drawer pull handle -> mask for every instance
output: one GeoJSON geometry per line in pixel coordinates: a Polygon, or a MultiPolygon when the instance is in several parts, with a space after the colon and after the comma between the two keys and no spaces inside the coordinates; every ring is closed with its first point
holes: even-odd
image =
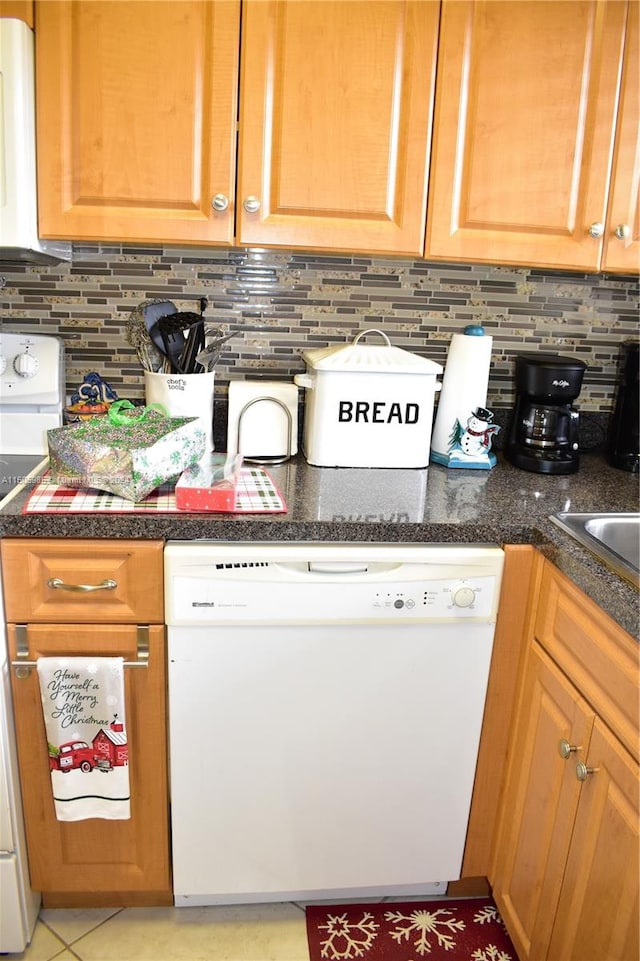
{"type": "Polygon", "coordinates": [[[59,578],[52,578],[47,581],[47,586],[53,589],[84,593],[102,590],[114,590],[117,586],[117,581],[110,579],[105,579],[99,584],[95,585],[73,584],[67,584],[59,578]]]}

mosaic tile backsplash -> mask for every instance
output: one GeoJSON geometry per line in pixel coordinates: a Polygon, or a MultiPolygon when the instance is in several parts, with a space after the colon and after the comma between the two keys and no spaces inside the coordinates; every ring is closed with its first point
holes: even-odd
{"type": "Polygon", "coordinates": [[[638,277],[555,272],[543,270],[320,254],[261,249],[145,247],[76,243],[72,263],[53,267],[0,267],[5,283],[0,295],[2,325],[8,330],[58,334],[65,342],[68,392],[75,391],[86,373],[95,369],[122,397],[144,398],[142,368],[125,335],[130,311],[145,299],[170,299],[179,310],[198,310],[200,298],[207,298],[206,320],[236,333],[226,344],[216,371],[216,396],[225,404],[229,379],[289,380],[304,368],[302,349],[350,341],[365,328],[382,328],[393,344],[445,365],[450,337],[470,323],[481,323],[494,339],[488,405],[497,409],[513,406],[513,357],[520,352],[542,350],[581,358],[589,365],[577,405],[581,411],[608,412],[612,407],[620,342],[638,336],[639,296],[638,277]]]}

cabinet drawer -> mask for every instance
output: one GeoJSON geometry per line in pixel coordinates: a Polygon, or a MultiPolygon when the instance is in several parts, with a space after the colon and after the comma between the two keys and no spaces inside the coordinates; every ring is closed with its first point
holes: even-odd
{"type": "Polygon", "coordinates": [[[638,697],[640,645],[580,590],[550,564],[545,563],[540,590],[540,597],[535,626],[535,636],[572,680],[591,705],[617,735],[634,757],[638,756],[639,701],[638,697]]]}
{"type": "Polygon", "coordinates": [[[0,545],[1,549],[6,617],[8,622],[162,623],[164,619],[163,606],[163,541],[133,541],[38,539],[6,539],[0,545]],[[90,590],[73,590],[82,585],[90,590]]]}

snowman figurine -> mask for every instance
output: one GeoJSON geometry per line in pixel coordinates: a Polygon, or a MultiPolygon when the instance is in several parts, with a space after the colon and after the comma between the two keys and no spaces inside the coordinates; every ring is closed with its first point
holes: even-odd
{"type": "Polygon", "coordinates": [[[497,424],[493,424],[493,413],[485,407],[476,407],[467,421],[467,425],[462,430],[459,441],[462,452],[465,456],[479,462],[476,466],[485,465],[492,468],[496,462],[496,455],[491,453],[491,441],[493,437],[500,429],[497,424]]]}
{"type": "Polygon", "coordinates": [[[446,455],[432,452],[432,460],[447,467],[459,467],[474,468],[478,470],[491,470],[498,462],[496,455],[491,452],[491,442],[493,437],[500,429],[497,424],[492,423],[493,419],[493,413],[485,407],[477,407],[467,419],[466,426],[456,417],[449,439],[449,445],[446,455]]]}

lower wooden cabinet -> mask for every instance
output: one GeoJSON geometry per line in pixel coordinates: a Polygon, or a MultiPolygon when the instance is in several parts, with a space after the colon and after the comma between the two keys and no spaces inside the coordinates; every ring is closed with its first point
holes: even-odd
{"type": "Polygon", "coordinates": [[[640,957],[639,945],[638,888],[639,872],[638,799],[639,767],[608,729],[596,718],[586,763],[594,769],[582,786],[548,957],[564,961],[585,961],[605,959],[632,961],[640,957]]]}
{"type": "Polygon", "coordinates": [[[636,961],[640,954],[638,939],[639,833],[639,777],[637,737],[629,743],[629,715],[636,710],[626,695],[634,686],[638,699],[638,643],[604,616],[600,610],[550,565],[545,563],[532,642],[526,658],[513,728],[496,851],[490,875],[494,897],[522,961],[636,961]],[[607,658],[602,667],[600,689],[596,683],[598,674],[589,668],[598,662],[596,648],[607,658]],[[592,656],[571,667],[581,646],[592,656]]]}
{"type": "MultiPolygon", "coordinates": [[[[148,627],[149,654],[147,667],[125,668],[126,713],[131,797],[131,817],[127,820],[91,819],[73,822],[57,821],[52,796],[48,754],[37,672],[33,667],[25,678],[12,671],[12,686],[32,888],[42,891],[45,907],[66,906],[171,904],[167,775],[165,633],[164,625],[148,627]]],[[[35,624],[26,626],[29,660],[43,656],[90,653],[136,660],[138,635],[137,625],[35,624]]],[[[7,628],[11,660],[17,659],[17,626],[10,624],[7,628]]]]}

